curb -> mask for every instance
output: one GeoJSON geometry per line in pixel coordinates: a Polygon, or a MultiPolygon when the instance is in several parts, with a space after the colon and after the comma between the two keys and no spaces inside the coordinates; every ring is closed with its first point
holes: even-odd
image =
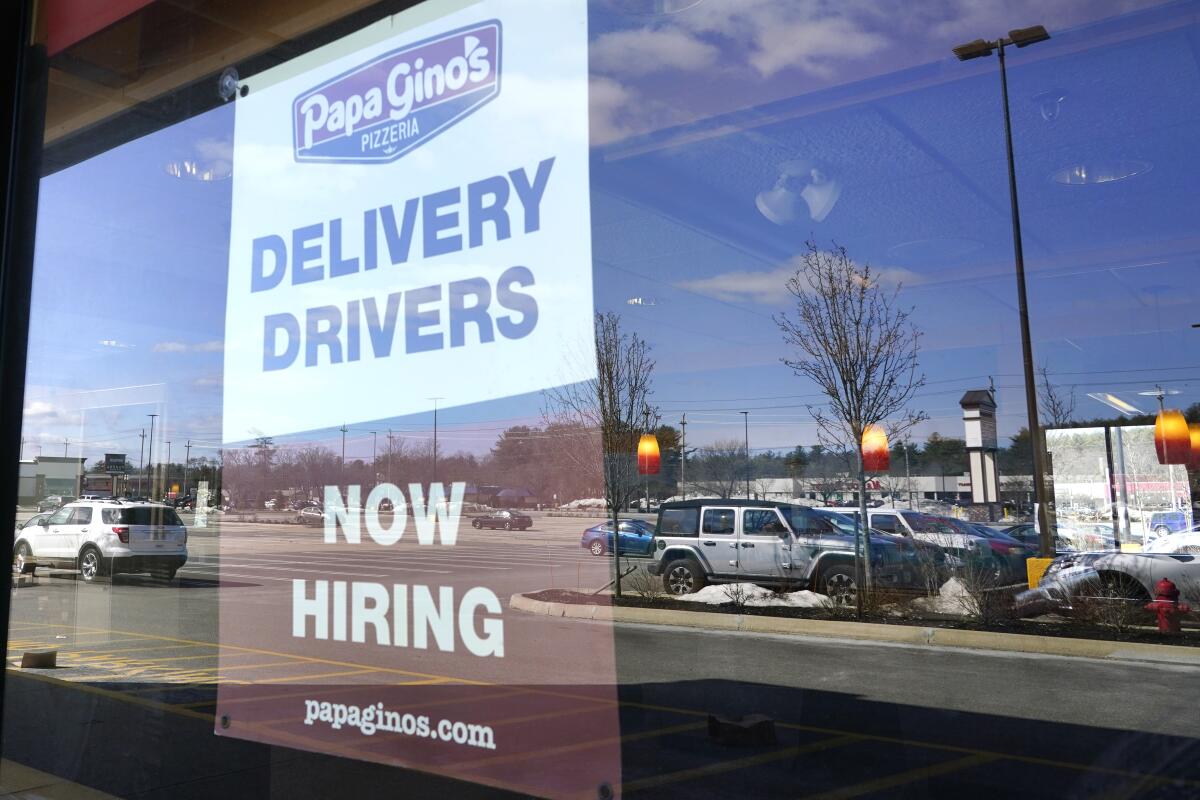
{"type": "Polygon", "coordinates": [[[1124,661],[1135,661],[1200,667],[1200,648],[1173,645],[1118,642],[995,632],[947,629],[933,627],[787,618],[763,616],[561,603],[535,600],[518,593],[510,597],[509,608],[538,615],[629,624],[651,624],[725,631],[895,643],[905,645],[944,647],[1124,661]]]}

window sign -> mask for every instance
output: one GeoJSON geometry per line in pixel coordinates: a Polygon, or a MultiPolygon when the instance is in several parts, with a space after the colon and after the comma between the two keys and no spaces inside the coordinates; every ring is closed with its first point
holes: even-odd
{"type": "Polygon", "coordinates": [[[438,469],[436,443],[430,473],[393,480],[376,453],[369,473],[342,457],[301,486],[255,485],[281,444],[329,452],[321,430],[346,430],[429,410],[432,395],[447,407],[485,403],[589,379],[595,376],[588,166],[586,3],[581,0],[543,4],[496,0],[465,5],[431,22],[426,4],[243,82],[236,103],[224,386],[224,490],[238,499],[221,519],[221,671],[215,733],[291,747],[422,769],[541,796],[590,796],[621,781],[612,625],[568,626],[508,607],[511,595],[553,585],[553,562],[567,553],[516,539],[534,520],[514,513],[487,527],[466,505],[480,490],[438,469]],[[262,520],[294,526],[279,537],[253,533],[262,520]],[[251,562],[271,571],[255,583],[244,570],[251,562]],[[545,753],[566,747],[572,759],[547,759],[545,753]]]}
{"type": "MultiPolygon", "coordinates": [[[[298,74],[261,74],[243,82],[236,108],[231,236],[226,321],[224,440],[236,442],[425,411],[434,375],[444,407],[487,401],[586,379],[593,368],[587,359],[554,359],[565,345],[590,353],[593,310],[588,176],[586,11],[584,2],[555,3],[552,10],[520,3],[484,2],[362,47],[327,46],[328,61],[298,74]]],[[[404,14],[376,30],[394,32],[404,14]]]]}

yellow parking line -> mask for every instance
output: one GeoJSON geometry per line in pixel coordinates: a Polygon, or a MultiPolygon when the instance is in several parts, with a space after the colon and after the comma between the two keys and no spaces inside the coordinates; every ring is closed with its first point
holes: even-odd
{"type": "Polygon", "coordinates": [[[803,800],[845,800],[911,783],[925,778],[934,777],[1000,760],[998,756],[978,754],[958,759],[918,768],[904,772],[808,796],[803,800]]]}
{"type": "Polygon", "coordinates": [[[694,722],[618,736],[592,739],[582,742],[537,749],[538,750],[469,761],[456,761],[456,766],[463,769],[472,769],[504,763],[509,763],[542,758],[610,745],[659,737],[707,727],[707,722],[694,722]]]}
{"type": "Polygon", "coordinates": [[[368,668],[354,670],[323,673],[312,675],[305,675],[291,676],[262,680],[250,681],[254,684],[271,684],[336,677],[364,674],[374,672],[375,670],[368,668]]]}
{"type": "Polygon", "coordinates": [[[860,737],[853,735],[837,736],[798,746],[794,746],[746,757],[710,764],[700,767],[652,776],[622,784],[623,793],[628,793],[742,769],[805,754],[835,748],[858,741],[860,737]]]}
{"type": "Polygon", "coordinates": [[[71,681],[64,681],[48,676],[27,672],[20,672],[22,677],[50,684],[72,688],[92,694],[112,699],[121,700],[137,705],[186,717],[211,722],[214,717],[207,715],[185,709],[178,708],[168,704],[129,695],[123,692],[111,690],[71,681]]]}
{"type": "Polygon", "coordinates": [[[237,665],[221,668],[222,673],[235,670],[266,668],[278,666],[304,666],[307,662],[292,660],[286,661],[279,661],[263,663],[247,664],[237,665]]]}
{"type": "MultiPolygon", "coordinates": [[[[132,652],[148,652],[153,650],[172,649],[178,649],[184,647],[195,647],[196,645],[185,645],[181,644],[169,645],[158,645],[151,647],[142,646],[113,649],[106,649],[109,644],[122,643],[122,641],[99,644],[93,647],[76,648],[72,647],[65,647],[60,650],[63,654],[110,654],[132,652]]],[[[152,643],[153,640],[139,640],[145,642],[152,643]]],[[[136,640],[125,640],[125,643],[136,640]]]]}
{"type": "MultiPolygon", "coordinates": [[[[219,647],[224,650],[252,653],[287,658],[294,658],[312,663],[319,663],[333,666],[362,668],[366,665],[316,657],[303,656],[271,650],[226,644],[217,644],[173,637],[137,633],[128,631],[88,628],[88,630],[108,630],[110,634],[134,636],[206,647],[219,647]]],[[[484,686],[495,685],[489,682],[429,673],[422,673],[386,667],[369,667],[369,669],[390,674],[427,678],[439,678],[463,684],[484,686]]],[[[52,625],[52,627],[68,627],[64,625],[52,625]]]]}
{"type": "MultiPolygon", "coordinates": [[[[228,698],[221,701],[221,706],[294,698],[304,698],[311,694],[309,688],[303,691],[235,698],[228,698]]],[[[390,682],[384,685],[389,687],[400,686],[440,685],[449,683],[444,679],[423,679],[414,681],[398,682],[390,682]]],[[[366,684],[327,689],[322,687],[322,697],[362,690],[366,684]]],[[[407,706],[407,710],[423,709],[432,706],[464,702],[478,698],[456,698],[450,700],[407,706]]],[[[182,708],[190,708],[203,707],[217,704],[217,697],[210,700],[176,704],[182,708]]],[[[250,685],[254,681],[239,681],[236,683],[250,685]]],[[[227,682],[221,677],[221,683],[227,682]]]]}

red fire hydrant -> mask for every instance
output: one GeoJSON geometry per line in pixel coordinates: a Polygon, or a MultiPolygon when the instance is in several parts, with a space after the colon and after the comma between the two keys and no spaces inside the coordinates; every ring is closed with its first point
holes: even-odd
{"type": "Polygon", "coordinates": [[[1179,601],[1180,592],[1175,584],[1167,578],[1163,578],[1156,585],[1155,589],[1156,595],[1155,600],[1145,606],[1146,610],[1154,612],[1157,616],[1159,632],[1177,635],[1181,632],[1180,617],[1191,612],[1190,606],[1179,601]]]}

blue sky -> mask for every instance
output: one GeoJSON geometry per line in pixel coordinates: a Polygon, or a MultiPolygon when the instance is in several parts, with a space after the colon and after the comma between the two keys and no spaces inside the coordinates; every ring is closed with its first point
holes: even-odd
{"type": "MultiPolygon", "coordinates": [[[[959,63],[948,52],[953,44],[1041,21],[1054,39],[1010,54],[1010,82],[1035,354],[1063,384],[1077,384],[1078,417],[1115,414],[1086,395],[1106,390],[1148,411],[1154,402],[1136,393],[1162,382],[1181,406],[1200,399],[1195,323],[1200,120],[1197,3],[940,3],[936,4],[704,2],[670,14],[642,13],[654,4],[627,0],[593,2],[590,19],[593,253],[597,308],[617,311],[653,345],[658,364],[655,399],[669,423],[688,413],[690,444],[742,435],[741,410],[751,410],[751,447],[784,449],[817,441],[805,405],[821,399],[778,360],[787,353],[771,315],[788,309],[783,284],[806,237],[838,242],[897,282],[923,333],[922,366],[929,382],[913,405],[932,418],[913,435],[962,435],[957,398],[993,378],[999,389],[1001,436],[1013,434],[1025,417],[996,59],[959,63]],[[785,163],[801,160],[818,166],[841,191],[827,216],[779,225],[761,215],[754,198],[773,185],[785,163]],[[1067,185],[1054,178],[1075,167],[1138,173],[1106,184],[1067,185]]],[[[137,452],[147,413],[159,413],[156,448],[193,439],[193,457],[218,444],[231,180],[187,181],[168,174],[166,164],[189,158],[228,169],[234,109],[228,105],[48,177],[42,183],[26,406],[25,455],[70,453],[137,452]]],[[[441,414],[443,449],[485,452],[505,425],[537,419],[543,401],[536,395],[447,410],[441,414]]],[[[348,453],[369,455],[373,430],[425,437],[432,419],[426,414],[394,420],[349,420],[348,453]]],[[[302,438],[338,448],[342,434],[320,430],[302,438]]]]}

